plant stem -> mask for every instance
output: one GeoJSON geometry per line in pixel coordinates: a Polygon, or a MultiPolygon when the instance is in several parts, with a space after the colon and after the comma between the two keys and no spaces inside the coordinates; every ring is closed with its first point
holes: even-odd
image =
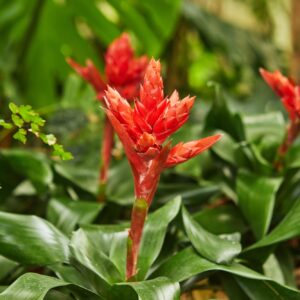
{"type": "Polygon", "coordinates": [[[131,225],[129,231],[127,246],[127,254],[126,273],[126,277],[127,281],[135,280],[133,279],[137,273],[137,266],[140,244],[142,237],[143,229],[147,215],[148,211],[148,205],[146,200],[142,198],[135,200],[132,211],[131,218],[131,225]]]}
{"type": "Polygon", "coordinates": [[[101,164],[99,178],[99,189],[98,196],[97,200],[100,202],[104,202],[105,198],[105,189],[107,181],[108,176],[108,172],[112,154],[112,151],[114,143],[113,136],[114,138],[114,131],[112,126],[108,118],[106,117],[105,116],[104,124],[103,141],[101,149],[101,164]]]}
{"type": "Polygon", "coordinates": [[[274,166],[276,170],[278,170],[282,169],[282,162],[286,154],[293,143],[298,136],[300,132],[300,120],[296,119],[295,121],[291,121],[287,130],[287,133],[285,138],[278,150],[277,158],[274,163],[274,166]]]}

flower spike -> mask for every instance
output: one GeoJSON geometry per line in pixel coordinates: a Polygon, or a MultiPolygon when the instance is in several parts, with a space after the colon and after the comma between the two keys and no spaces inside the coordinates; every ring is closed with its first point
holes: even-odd
{"type": "MultiPolygon", "coordinates": [[[[114,92],[110,91],[112,101],[110,109],[118,111],[120,119],[124,118],[125,123],[129,116],[126,112],[129,105],[127,102],[132,100],[139,95],[139,87],[145,72],[148,62],[147,56],[135,57],[130,42],[128,33],[123,33],[120,37],[113,41],[106,51],[105,58],[105,74],[101,74],[91,60],[87,60],[85,66],[82,66],[72,59],[68,57],[67,61],[72,68],[84,79],[92,85],[97,94],[97,99],[105,105],[104,100],[105,92],[110,86],[118,91],[119,95],[114,95],[114,92]]],[[[99,200],[103,199],[103,192],[108,176],[108,171],[112,153],[113,145],[113,139],[114,131],[107,117],[104,122],[104,127],[103,142],[101,152],[101,163],[99,189],[99,200]]]]}
{"type": "Polygon", "coordinates": [[[186,97],[180,101],[179,94],[175,91],[170,97],[164,97],[163,86],[163,82],[160,73],[160,62],[152,59],[147,67],[143,83],[140,88],[140,97],[135,100],[132,108],[116,89],[108,88],[104,98],[107,116],[124,146],[126,154],[131,166],[134,178],[135,194],[136,200],[132,210],[131,225],[129,232],[127,255],[127,280],[131,279],[136,276],[139,246],[141,239],[142,231],[149,207],[155,194],[161,173],[165,169],[186,161],[212,146],[216,142],[220,139],[220,135],[217,135],[186,143],[181,143],[172,148],[170,142],[165,143],[166,139],[173,133],[179,129],[188,119],[192,107],[194,103],[194,97],[186,97]]]}

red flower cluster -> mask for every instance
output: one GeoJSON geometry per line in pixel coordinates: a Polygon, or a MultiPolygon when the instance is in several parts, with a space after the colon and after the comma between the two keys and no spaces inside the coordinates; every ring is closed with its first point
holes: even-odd
{"type": "Polygon", "coordinates": [[[176,91],[169,97],[164,97],[163,90],[163,83],[160,74],[160,62],[151,59],[145,75],[144,82],[140,89],[140,98],[135,100],[133,108],[115,89],[108,88],[105,98],[106,110],[107,115],[124,146],[128,158],[131,164],[135,178],[136,197],[146,199],[149,205],[152,200],[152,195],[158,181],[161,171],[166,168],[174,166],[180,163],[184,162],[197,155],[211,146],[221,137],[217,135],[186,143],[181,143],[172,148],[170,143],[163,145],[167,138],[176,131],[187,121],[194,102],[194,97],[186,97],[182,100],[179,99],[179,95],[176,91]]]}
{"type": "Polygon", "coordinates": [[[139,99],[136,99],[133,107],[115,90],[109,87],[106,93],[105,100],[105,111],[111,123],[123,144],[127,156],[130,162],[134,177],[135,190],[136,200],[133,208],[129,236],[127,264],[127,279],[132,278],[136,273],[136,268],[139,248],[143,227],[147,212],[156,191],[161,172],[165,169],[186,161],[207,149],[220,139],[220,134],[195,141],[184,143],[180,143],[172,148],[170,142],[165,143],[168,137],[176,131],[187,121],[194,102],[194,97],[186,97],[182,100],[179,99],[179,95],[176,91],[169,97],[164,96],[162,79],[160,75],[160,63],[152,59],[147,68],[143,84],[140,88],[140,94],[139,99]]]}
{"type": "Polygon", "coordinates": [[[282,75],[278,70],[273,73],[267,71],[263,69],[259,69],[261,74],[264,79],[268,84],[277,94],[281,99],[286,109],[289,113],[291,120],[293,120],[296,118],[300,118],[300,86],[298,86],[290,79],[282,75]]]}
{"type": "Polygon", "coordinates": [[[113,41],[109,47],[105,55],[105,76],[100,73],[91,60],[86,60],[86,66],[82,66],[73,60],[69,58],[68,62],[78,74],[92,85],[96,91],[100,100],[103,98],[106,89],[108,85],[118,90],[120,94],[128,100],[138,96],[138,88],[144,75],[144,73],[148,63],[148,59],[145,55],[138,58],[134,58],[134,52],[131,46],[129,36],[127,33],[123,33],[120,37],[113,41]]]}
{"type": "MultiPolygon", "coordinates": [[[[148,62],[148,58],[144,56],[137,58],[134,57],[134,52],[131,46],[128,34],[124,33],[117,39],[112,42],[105,55],[105,75],[102,75],[95,66],[91,60],[86,60],[86,66],[82,66],[73,60],[69,58],[68,62],[78,74],[92,85],[97,93],[97,99],[102,100],[108,85],[117,90],[124,97],[128,100],[132,100],[133,98],[138,96],[138,89],[144,75],[148,62]]],[[[102,165],[100,171],[100,184],[99,199],[103,200],[104,195],[102,189],[105,185],[107,180],[113,145],[113,138],[114,132],[109,121],[106,118],[104,125],[103,141],[101,153],[101,159],[102,165]]]]}

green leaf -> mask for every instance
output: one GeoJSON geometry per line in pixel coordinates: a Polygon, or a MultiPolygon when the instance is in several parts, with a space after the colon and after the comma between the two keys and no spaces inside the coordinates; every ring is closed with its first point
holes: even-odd
{"type": "Polygon", "coordinates": [[[129,164],[127,160],[123,160],[116,165],[111,167],[109,173],[109,179],[107,183],[106,190],[107,197],[110,201],[118,203],[120,205],[127,205],[133,203],[134,195],[133,191],[134,191],[133,181],[132,177],[129,178],[128,174],[132,173],[131,172],[129,164]]]}
{"type": "Polygon", "coordinates": [[[238,232],[243,233],[246,231],[247,227],[239,209],[233,204],[223,205],[212,208],[203,209],[198,213],[193,216],[195,221],[196,221],[203,227],[207,230],[213,233],[218,235],[223,234],[228,234],[238,232]]]}
{"type": "Polygon", "coordinates": [[[11,118],[12,118],[13,123],[18,127],[21,128],[24,124],[24,120],[17,115],[16,114],[12,114],[11,118]]]}
{"type": "Polygon", "coordinates": [[[143,232],[138,262],[138,270],[137,279],[141,280],[145,279],[146,274],[153,263],[158,256],[161,250],[169,223],[176,217],[179,211],[181,203],[181,199],[182,198],[178,197],[173,200],[169,202],[161,208],[157,210],[148,216],[143,232]]]}
{"type": "Polygon", "coordinates": [[[27,133],[25,129],[21,128],[13,135],[13,138],[23,143],[24,144],[25,144],[27,140],[27,136],[26,138],[27,133]]]}
{"type": "Polygon", "coordinates": [[[268,277],[281,284],[283,284],[285,283],[283,274],[281,268],[277,259],[274,254],[271,254],[265,262],[263,266],[264,274],[268,277]]]}
{"type": "Polygon", "coordinates": [[[48,276],[38,274],[34,273],[27,273],[18,278],[16,281],[3,292],[0,295],[0,300],[44,300],[46,295],[51,289],[60,287],[69,286],[72,292],[79,293],[84,299],[95,300],[100,300],[102,299],[90,291],[84,289],[78,286],[72,285],[59,279],[48,276]]]}
{"type": "Polygon", "coordinates": [[[213,130],[220,129],[226,132],[233,137],[236,141],[241,141],[245,139],[244,127],[242,123],[240,115],[236,113],[231,112],[230,108],[228,106],[225,96],[220,93],[220,88],[217,86],[215,86],[216,91],[216,95],[213,103],[209,112],[206,117],[205,124],[205,130],[213,130]]]}
{"type": "Polygon", "coordinates": [[[103,208],[103,204],[95,203],[91,202],[77,201],[71,200],[73,199],[59,198],[60,199],[55,198],[50,201],[48,205],[47,215],[47,219],[63,232],[69,234],[74,230],[77,224],[88,224],[92,222],[103,208]]]}
{"type": "Polygon", "coordinates": [[[4,257],[0,255],[0,263],[1,267],[0,272],[0,280],[1,280],[6,277],[9,273],[10,272],[15,269],[18,265],[17,263],[4,257]]]}
{"type": "Polygon", "coordinates": [[[125,300],[179,300],[180,296],[180,288],[179,284],[171,281],[170,279],[162,277],[140,282],[132,282],[117,284],[113,286],[115,295],[113,299],[117,300],[121,298],[125,300]],[[130,286],[131,290],[127,288],[130,286]]]}
{"type": "Polygon", "coordinates": [[[69,160],[73,159],[73,156],[71,152],[69,152],[65,151],[63,146],[59,144],[54,144],[53,147],[54,151],[52,153],[53,156],[57,156],[63,160],[69,160]]]}
{"type": "Polygon", "coordinates": [[[48,189],[53,179],[53,174],[46,157],[43,154],[30,151],[23,150],[17,149],[1,150],[0,155],[4,157],[5,161],[9,163],[13,171],[24,176],[24,177],[29,179],[37,189],[40,192],[48,189]]]}
{"type": "Polygon", "coordinates": [[[13,124],[5,122],[3,119],[0,119],[0,126],[1,126],[5,129],[9,129],[13,128],[13,124]]]}
{"type": "Polygon", "coordinates": [[[56,144],[57,141],[56,137],[52,134],[40,134],[40,137],[42,141],[46,144],[51,146],[55,144],[56,144]]]}
{"type": "Polygon", "coordinates": [[[54,169],[58,174],[83,190],[93,194],[96,194],[98,189],[98,185],[99,175],[97,170],[95,169],[90,169],[77,167],[77,166],[68,162],[68,163],[58,163],[54,165],[54,169]]]}
{"type": "Polygon", "coordinates": [[[272,135],[276,137],[280,142],[284,138],[285,132],[285,121],[281,112],[271,112],[271,113],[255,115],[247,116],[243,116],[243,122],[245,126],[245,130],[247,139],[247,141],[254,141],[263,137],[268,136],[268,137],[272,135]]]}
{"type": "Polygon", "coordinates": [[[236,280],[241,287],[251,300],[265,299],[280,300],[286,300],[284,299],[293,300],[300,300],[300,292],[289,288],[285,286],[280,285],[272,281],[268,281],[262,280],[264,281],[242,278],[237,278],[236,276],[236,280]]]}
{"type": "Polygon", "coordinates": [[[247,173],[243,171],[240,171],[237,178],[237,185],[238,203],[245,217],[249,223],[251,227],[256,238],[260,239],[265,236],[270,226],[274,208],[276,194],[278,190],[282,180],[281,178],[271,178],[259,176],[255,174],[247,173]]]}
{"type": "MultiPolygon", "coordinates": [[[[189,279],[197,275],[207,275],[208,272],[220,271],[236,275],[236,278],[244,282],[253,282],[253,286],[251,286],[251,290],[255,290],[255,282],[258,286],[267,285],[280,295],[284,295],[285,297],[277,299],[300,299],[300,292],[289,287],[280,284],[263,275],[256,272],[238,263],[234,262],[229,265],[222,265],[211,262],[200,256],[191,248],[187,248],[168,259],[154,272],[153,277],[161,276],[165,276],[174,281],[178,281],[180,282],[189,279]]],[[[270,298],[261,297],[253,298],[249,298],[254,300],[263,299],[274,299],[270,298]]]]}
{"type": "Polygon", "coordinates": [[[11,102],[10,104],[9,102],[9,108],[12,113],[15,114],[19,113],[19,107],[15,104],[11,102]]]}
{"type": "Polygon", "coordinates": [[[240,243],[221,238],[207,231],[198,224],[190,215],[184,207],[182,209],[182,215],[184,227],[190,241],[197,251],[206,258],[214,262],[219,263],[228,263],[236,256],[241,252],[241,247],[240,243]]]}
{"type": "Polygon", "coordinates": [[[124,227],[116,226],[112,225],[110,226],[88,226],[80,229],[73,234],[71,241],[71,252],[74,259],[104,280],[108,283],[111,284],[124,281],[125,277],[125,265],[126,253],[127,237],[128,233],[124,229],[124,227]]]}
{"type": "Polygon", "coordinates": [[[285,217],[269,234],[245,250],[248,251],[267,246],[275,244],[295,237],[300,235],[299,218],[300,220],[300,199],[298,199],[287,215],[285,217]]]}
{"type": "Polygon", "coordinates": [[[68,260],[68,240],[63,234],[50,223],[36,216],[22,215],[0,212],[0,254],[15,261],[29,265],[48,265],[60,262],[64,262],[68,260]]]}

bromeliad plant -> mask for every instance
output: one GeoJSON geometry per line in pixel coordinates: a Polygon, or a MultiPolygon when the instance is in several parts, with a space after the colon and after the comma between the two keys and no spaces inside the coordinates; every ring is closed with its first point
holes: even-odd
{"type": "MultiPolygon", "coordinates": [[[[113,41],[110,46],[109,46],[105,55],[105,75],[101,74],[91,60],[86,60],[86,66],[82,66],[70,58],[67,60],[70,65],[78,74],[92,85],[97,94],[97,98],[103,103],[103,97],[108,85],[116,90],[125,98],[129,101],[132,101],[138,94],[138,89],[144,74],[149,59],[145,55],[138,58],[134,58],[134,53],[127,33],[123,33],[120,37],[113,41]]],[[[104,124],[103,137],[100,161],[102,163],[99,176],[99,199],[103,200],[105,187],[107,180],[109,167],[111,159],[113,146],[113,138],[114,134],[113,129],[108,119],[105,117],[104,124]]]]}
{"type": "Polygon", "coordinates": [[[149,64],[146,71],[144,81],[140,89],[140,93],[139,98],[135,100],[134,107],[115,90],[109,87],[105,97],[105,111],[114,129],[122,142],[134,176],[135,198],[131,216],[131,224],[128,237],[127,260],[127,269],[126,274],[127,280],[133,280],[137,272],[137,267],[138,255],[143,229],[147,214],[157,188],[161,172],[165,169],[186,161],[199,154],[210,147],[221,138],[219,134],[202,139],[185,143],[180,143],[172,148],[170,142],[164,142],[187,121],[194,102],[194,98],[189,96],[180,101],[177,91],[174,91],[170,97],[164,97],[163,83],[160,73],[160,62],[152,59],[149,64]]]}

